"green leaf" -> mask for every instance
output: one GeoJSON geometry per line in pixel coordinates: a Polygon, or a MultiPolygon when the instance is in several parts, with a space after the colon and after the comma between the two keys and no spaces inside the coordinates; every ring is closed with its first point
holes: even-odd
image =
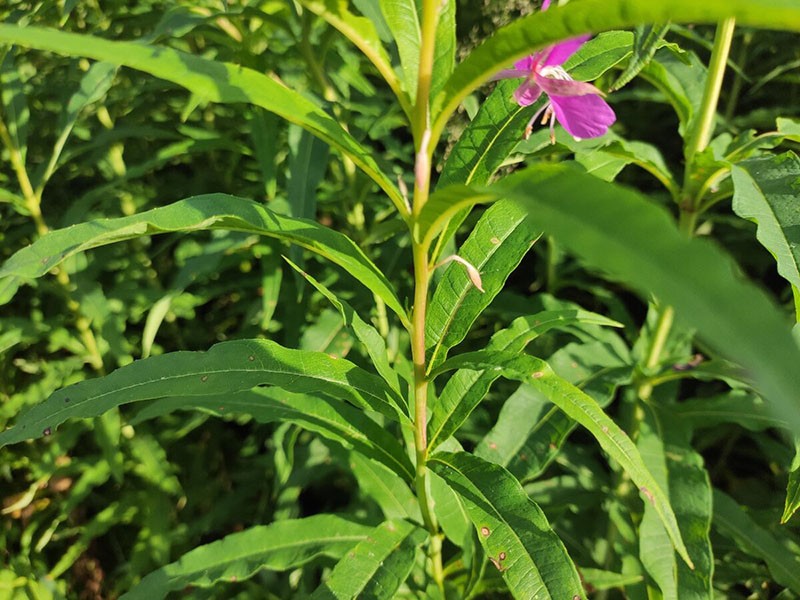
{"type": "Polygon", "coordinates": [[[257,526],[241,532],[231,534],[219,541],[196,548],[184,555],[181,559],[147,575],[139,584],[121,598],[128,600],[150,600],[164,598],[171,591],[179,591],[188,586],[209,587],[221,581],[239,581],[249,578],[261,569],[284,570],[304,564],[319,556],[340,558],[358,543],[364,541],[374,530],[370,527],[354,523],[333,515],[317,515],[303,519],[279,521],[266,526],[257,526]]]}
{"type": "Polygon", "coordinates": [[[404,88],[410,98],[416,99],[418,76],[420,45],[421,33],[417,8],[415,0],[379,0],[380,7],[386,22],[390,29],[397,48],[403,73],[404,88]]]}
{"type": "Polygon", "coordinates": [[[783,514],[781,518],[781,523],[785,525],[789,520],[800,507],[800,438],[795,437],[795,456],[790,468],[783,514]]]}
{"type": "Polygon", "coordinates": [[[371,152],[362,146],[320,107],[266,75],[240,65],[215,61],[161,46],[150,46],[136,42],[111,41],[87,35],[81,35],[34,27],[22,27],[0,24],[0,41],[71,56],[91,58],[137,69],[184,87],[204,100],[222,103],[249,103],[263,108],[301,126],[348,156],[383,189],[401,213],[406,214],[404,201],[397,188],[376,163],[371,152]]]}
{"type": "Polygon", "coordinates": [[[578,573],[562,542],[551,528],[544,514],[535,502],[530,498],[516,479],[501,467],[464,452],[454,453],[438,452],[428,460],[429,467],[447,482],[463,501],[487,555],[503,577],[515,598],[570,599],[585,597],[578,573]]]}
{"type": "Polygon", "coordinates": [[[634,33],[633,55],[623,71],[612,85],[609,91],[617,91],[629,83],[651,61],[670,28],[669,23],[658,25],[640,25],[635,28],[634,33]]]}
{"type": "Polygon", "coordinates": [[[260,423],[289,422],[316,433],[383,465],[402,480],[413,481],[414,470],[407,455],[392,434],[361,411],[338,400],[321,395],[299,394],[282,389],[266,388],[257,388],[249,391],[203,396],[177,396],[158,399],[138,413],[132,425],[179,410],[199,410],[220,417],[231,415],[249,415],[260,423]]]}
{"type": "Polygon", "coordinates": [[[431,98],[435,98],[438,93],[443,87],[452,73],[455,66],[456,42],[456,0],[440,0],[438,8],[437,24],[434,49],[434,59],[431,77],[431,98]]]}
{"type": "Polygon", "coordinates": [[[713,525],[719,531],[736,542],[739,548],[751,556],[765,561],[773,578],[779,584],[787,587],[796,593],[800,593],[800,559],[777,540],[772,533],[758,524],[734,499],[715,488],[713,497],[714,515],[713,525]]]}
{"type": "MultiPolygon", "coordinates": [[[[504,466],[522,482],[537,478],[560,453],[564,443],[576,426],[576,422],[549,401],[546,396],[528,384],[523,384],[505,402],[496,423],[476,448],[475,454],[504,466]]],[[[632,368],[628,362],[610,351],[605,343],[596,341],[568,344],[549,357],[550,364],[561,377],[580,388],[595,399],[600,407],[604,407],[611,402],[618,386],[630,382],[632,368]],[[564,363],[560,369],[558,363],[564,363]]]]}
{"type": "Polygon", "coordinates": [[[426,539],[426,532],[418,527],[406,521],[394,520],[386,522],[372,530],[367,538],[356,545],[337,563],[330,575],[315,591],[311,596],[311,600],[353,600],[357,598],[367,600],[390,600],[408,576],[414,564],[417,547],[426,539]]]}
{"type": "Polygon", "coordinates": [[[377,371],[396,392],[400,393],[400,383],[398,375],[389,362],[385,340],[375,328],[364,321],[349,304],[341,300],[326,287],[307,273],[301,270],[289,260],[284,259],[295,269],[313,286],[334,305],[340,313],[345,325],[352,330],[354,334],[362,344],[377,371]]]}
{"type": "Polygon", "coordinates": [[[574,53],[566,61],[563,66],[570,74],[573,79],[584,81],[592,81],[598,78],[631,54],[634,41],[634,35],[627,31],[611,31],[602,33],[586,42],[574,53]]]}
{"type": "Polygon", "coordinates": [[[480,272],[484,289],[483,293],[474,286],[464,266],[456,262],[450,264],[438,284],[428,307],[426,322],[426,352],[428,359],[428,371],[435,369],[446,357],[447,351],[462,340],[475,320],[501,290],[507,278],[539,237],[526,213],[506,203],[498,203],[488,209],[476,225],[472,233],[459,250],[458,255],[470,263],[480,272]]]}
{"type": "Polygon", "coordinates": [[[259,385],[274,385],[292,392],[325,394],[335,398],[342,398],[363,409],[375,411],[396,420],[408,420],[400,411],[399,404],[402,400],[379,378],[342,359],[333,359],[326,354],[288,349],[268,340],[240,340],[216,344],[207,352],[176,352],[137,361],[106,376],[81,382],[55,392],[46,401],[32,407],[19,418],[15,427],[0,433],[0,446],[53,433],[58,425],[70,418],[93,417],[124,403],[171,396],[206,396],[244,391],[259,385]]]}
{"type": "Polygon", "coordinates": [[[760,243],[775,257],[778,271],[794,288],[800,290],[800,208],[796,199],[800,191],[800,159],[792,151],[780,155],[746,160],[734,166],[731,171],[734,185],[733,209],[736,214],[757,224],[757,237],[760,243]]]}
{"type": "Polygon", "coordinates": [[[692,570],[675,558],[670,541],[651,506],[647,503],[639,530],[639,555],[642,563],[659,586],[665,600],[711,600],[715,597],[712,582],[714,559],[709,537],[712,517],[712,491],[709,475],[704,466],[703,458],[690,447],[691,430],[682,428],[671,416],[673,406],[658,406],[662,410],[648,411],[640,426],[637,445],[646,464],[663,489],[667,490],[689,553],[696,568],[692,570]]]}
{"type": "Polygon", "coordinates": [[[653,293],[664,303],[675,307],[678,318],[696,328],[700,337],[729,358],[746,367],[756,386],[772,404],[774,413],[796,428],[800,428],[800,408],[796,392],[800,387],[800,351],[790,334],[786,319],[763,292],[742,281],[730,259],[706,240],[688,239],[679,232],[669,216],[637,193],[581,173],[567,164],[534,166],[490,188],[499,196],[513,199],[529,211],[536,224],[555,237],[564,248],[576,254],[588,265],[601,268],[648,294],[653,293]]]}
{"type": "Polygon", "coordinates": [[[683,135],[687,132],[692,130],[692,125],[697,109],[701,106],[706,78],[707,69],[694,52],[688,52],[679,58],[672,52],[667,49],[661,49],[641,72],[642,76],[662,92],[672,106],[679,118],[679,132],[683,135]]]}
{"type": "Polygon", "coordinates": [[[455,108],[472,91],[495,74],[531,52],[559,41],[587,33],[629,28],[644,23],[684,22],[697,23],[713,23],[728,17],[736,17],[737,24],[774,29],[800,31],[800,9],[793,0],[709,0],[702,2],[691,0],[583,0],[521,18],[499,30],[460,63],[435,101],[433,112],[434,117],[433,132],[436,140],[455,108]]]}
{"type": "MultiPolygon", "coordinates": [[[[372,63],[383,77],[400,101],[404,109],[408,112],[408,98],[403,92],[401,85],[393,68],[388,54],[382,43],[375,24],[367,17],[355,15],[348,10],[347,0],[301,0],[301,4],[324,19],[349,39],[372,63]]],[[[386,18],[388,22],[392,23],[391,19],[386,18]]]]}
{"type": "MultiPolygon", "coordinates": [[[[428,426],[429,447],[432,449],[452,436],[464,422],[485,396],[490,386],[500,376],[489,371],[479,372],[468,370],[456,372],[448,381],[441,393],[428,426]]],[[[494,334],[486,348],[486,352],[496,352],[517,353],[522,352],[529,343],[544,333],[552,329],[567,327],[577,323],[592,323],[609,326],[620,326],[616,322],[591,312],[575,309],[546,311],[514,320],[509,327],[494,334]]],[[[512,440],[521,441],[512,436],[512,440]]]]}
{"type": "Polygon", "coordinates": [[[352,241],[344,235],[311,221],[282,216],[252,201],[222,194],[210,194],[186,199],[167,206],[126,217],[111,219],[101,219],[50,232],[28,247],[14,254],[0,269],[0,290],[3,286],[18,285],[20,281],[42,276],[69,256],[85,250],[120,241],[158,233],[221,229],[248,232],[275,238],[301,246],[342,267],[377,295],[406,323],[407,317],[388,280],[352,241]]]}
{"type": "MultiPolygon", "coordinates": [[[[419,504],[407,483],[393,471],[379,463],[368,459],[363,451],[353,452],[349,454],[350,467],[362,492],[372,498],[376,502],[387,519],[410,519],[418,522],[422,522],[419,504]]],[[[396,440],[392,440],[396,446],[396,440]]]]}
{"type": "Polygon", "coordinates": [[[783,514],[781,518],[781,523],[786,524],[800,507],[800,466],[792,470],[789,475],[789,480],[787,486],[787,492],[783,514]]]}
{"type": "Polygon", "coordinates": [[[495,375],[529,384],[570,417],[587,429],[611,457],[619,463],[639,489],[643,498],[654,506],[675,548],[689,566],[691,561],[684,546],[674,513],[665,494],[644,464],[637,449],[628,437],[591,397],[555,374],[546,362],[531,356],[491,351],[479,351],[460,355],[450,359],[442,366],[441,370],[457,368],[476,371],[489,370],[495,375]]]}

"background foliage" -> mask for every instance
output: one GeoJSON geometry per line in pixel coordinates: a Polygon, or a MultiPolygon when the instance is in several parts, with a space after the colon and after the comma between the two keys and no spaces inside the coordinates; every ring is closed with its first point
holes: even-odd
{"type": "Polygon", "coordinates": [[[672,2],[676,24],[620,31],[663,14],[671,3],[578,1],[537,15],[529,3],[444,3],[437,33],[429,121],[445,135],[433,146],[431,198],[410,215],[421,134],[415,97],[422,41],[396,24],[424,19],[418,2],[358,1],[140,2],[10,2],[0,8],[1,161],[0,178],[0,461],[0,598],[151,598],[185,590],[193,597],[338,598],[568,598],[792,598],[800,594],[798,349],[788,333],[800,313],[797,191],[800,179],[797,69],[800,9],[795,2],[672,2]],[[510,98],[517,81],[474,87],[533,48],[579,32],[584,21],[604,30],[567,63],[571,74],[606,89],[619,121],[602,139],[577,141],[558,128],[552,145],[546,126],[521,139],[536,106],[522,109],[510,98]],[[427,504],[419,490],[411,326],[420,271],[411,254],[428,241],[431,264],[456,252],[481,271],[483,294],[455,261],[433,272],[424,330],[429,394],[427,504]],[[716,28],[678,23],[719,21],[738,16],[711,139],[698,143],[716,28]],[[464,100],[452,120],[446,108],[464,100]]]}

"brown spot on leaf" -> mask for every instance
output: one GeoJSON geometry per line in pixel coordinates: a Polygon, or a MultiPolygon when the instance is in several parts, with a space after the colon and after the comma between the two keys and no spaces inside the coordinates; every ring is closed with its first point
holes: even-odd
{"type": "Polygon", "coordinates": [[[536,372],[535,372],[530,376],[535,379],[542,378],[544,375],[544,373],[540,371],[536,372]]]}
{"type": "Polygon", "coordinates": [[[208,375],[204,375],[200,377],[201,382],[206,382],[208,379],[208,375]]]}
{"type": "Polygon", "coordinates": [[[484,526],[482,527],[481,527],[480,531],[483,536],[486,537],[490,534],[490,530],[488,527],[484,526]]]}
{"type": "Polygon", "coordinates": [[[647,499],[650,503],[654,505],[655,503],[655,499],[652,493],[647,487],[643,486],[641,488],[640,486],[640,491],[647,499]]]}

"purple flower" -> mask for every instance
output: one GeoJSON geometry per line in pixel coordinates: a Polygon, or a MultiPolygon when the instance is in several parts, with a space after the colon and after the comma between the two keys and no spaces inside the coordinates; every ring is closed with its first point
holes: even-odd
{"type": "MultiPolygon", "coordinates": [[[[525,77],[524,81],[514,93],[514,97],[520,106],[527,106],[535,102],[544,92],[549,100],[533,117],[526,128],[525,137],[529,137],[535,121],[542,115],[542,125],[550,121],[551,139],[554,143],[554,125],[555,119],[577,140],[602,136],[616,120],[615,113],[602,97],[603,93],[592,84],[573,80],[561,66],[590,36],[580,36],[546,48],[515,63],[514,68],[502,71],[492,78],[493,80],[525,77]]],[[[551,0],[545,0],[542,9],[547,10],[551,0]]]]}

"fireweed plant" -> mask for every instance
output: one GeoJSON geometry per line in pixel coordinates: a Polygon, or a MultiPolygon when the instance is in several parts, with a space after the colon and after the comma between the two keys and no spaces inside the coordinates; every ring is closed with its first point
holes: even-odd
{"type": "Polygon", "coordinates": [[[800,241],[797,226],[800,124],[773,111],[767,124],[740,116],[736,105],[788,72],[789,54],[768,73],[747,71],[777,47],[796,48],[800,6],[796,0],[576,0],[554,4],[499,29],[457,63],[455,0],[272,0],[259,2],[137,3],[137,10],[64,2],[0,8],[3,265],[0,269],[0,403],[3,492],[0,595],[13,598],[162,598],[172,591],[195,597],[312,598],[791,598],[800,593],[800,540],[792,520],[800,502],[800,353],[791,328],[800,311],[800,241]],[[775,270],[768,293],[745,277],[775,270]],[[647,118],[625,120],[633,105],[646,107],[647,118]]]}

